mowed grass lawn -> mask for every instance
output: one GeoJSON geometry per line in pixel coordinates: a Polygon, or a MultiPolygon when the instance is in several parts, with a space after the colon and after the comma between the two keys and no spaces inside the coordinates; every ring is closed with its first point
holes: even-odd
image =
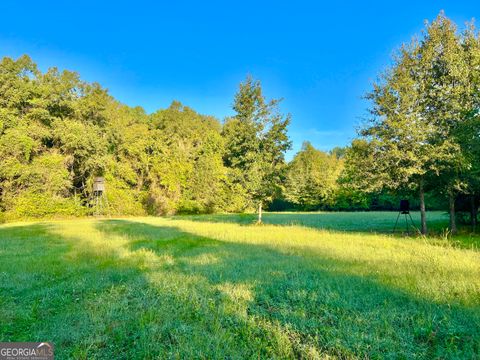
{"type": "MultiPolygon", "coordinates": [[[[391,231],[396,213],[314,214],[266,214],[264,226],[252,225],[253,216],[221,216],[113,219],[93,219],[9,224],[0,226],[0,341],[53,341],[58,359],[203,358],[207,359],[280,358],[308,358],[475,359],[480,357],[480,253],[475,246],[478,239],[465,234],[459,241],[403,237],[373,232],[391,231]]],[[[439,230],[445,223],[445,215],[436,212],[431,217],[439,230]]]]}

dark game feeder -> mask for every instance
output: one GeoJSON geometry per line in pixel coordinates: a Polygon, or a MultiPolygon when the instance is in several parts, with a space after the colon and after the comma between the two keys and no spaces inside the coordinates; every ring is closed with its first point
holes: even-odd
{"type": "Polygon", "coordinates": [[[405,217],[405,221],[406,231],[409,236],[409,231],[409,227],[408,218],[410,219],[411,225],[417,232],[419,231],[415,225],[411,216],[410,211],[410,205],[408,200],[404,199],[400,201],[400,207],[399,211],[393,231],[395,233],[400,215],[404,215],[405,217]]]}

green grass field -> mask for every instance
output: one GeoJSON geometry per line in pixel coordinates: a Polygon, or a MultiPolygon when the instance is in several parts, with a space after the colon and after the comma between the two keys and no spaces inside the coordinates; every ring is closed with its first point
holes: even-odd
{"type": "MultiPolygon", "coordinates": [[[[392,232],[398,215],[398,212],[388,212],[341,212],[297,213],[293,212],[267,213],[263,218],[263,222],[267,224],[278,225],[295,225],[320,229],[326,229],[340,231],[346,231],[379,232],[388,233],[392,232]]],[[[198,221],[209,222],[220,222],[235,223],[247,225],[252,224],[257,220],[257,214],[238,214],[234,215],[226,214],[221,214],[217,215],[180,216],[176,218],[198,221]]],[[[437,232],[448,225],[448,215],[442,212],[436,212],[428,213],[428,226],[437,232]]],[[[399,219],[397,229],[398,233],[404,232],[406,227],[403,214],[399,219]]],[[[420,217],[420,212],[412,212],[411,216],[416,226],[419,227],[420,217]]],[[[407,223],[411,224],[409,218],[407,223]]],[[[413,233],[414,229],[409,229],[413,233]]]]}
{"type": "MultiPolygon", "coordinates": [[[[317,213],[313,214],[265,214],[265,226],[253,225],[254,216],[228,215],[162,218],[90,219],[8,224],[0,226],[0,341],[53,341],[58,359],[203,358],[207,359],[280,358],[307,358],[480,359],[480,239],[467,233],[454,239],[410,237],[390,234],[396,213],[317,213]]],[[[430,220],[440,234],[447,218],[441,213],[431,213],[430,220]]]]}

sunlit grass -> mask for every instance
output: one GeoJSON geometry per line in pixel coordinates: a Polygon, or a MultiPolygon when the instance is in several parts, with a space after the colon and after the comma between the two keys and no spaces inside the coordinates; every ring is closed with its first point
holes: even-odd
{"type": "MultiPolygon", "coordinates": [[[[387,232],[389,233],[393,232],[395,223],[399,212],[387,211],[378,211],[376,212],[311,212],[307,213],[291,212],[265,213],[263,217],[263,222],[267,224],[282,225],[292,225],[339,231],[387,232]]],[[[192,220],[206,222],[232,222],[242,224],[253,224],[257,219],[257,214],[215,214],[213,215],[204,215],[178,216],[177,218],[183,219],[187,218],[192,220]]],[[[448,216],[445,212],[437,211],[432,211],[427,214],[427,218],[429,227],[435,234],[444,231],[448,226],[448,216]]],[[[396,233],[406,233],[405,217],[402,214],[398,219],[396,233]]],[[[411,211],[411,217],[416,227],[420,228],[420,212],[411,211]]],[[[411,225],[411,221],[408,217],[408,231],[413,235],[416,231],[411,225]]]]}
{"type": "MultiPolygon", "coordinates": [[[[480,251],[459,247],[440,239],[409,238],[369,232],[362,223],[357,224],[362,233],[344,229],[340,232],[317,225],[327,220],[302,219],[297,213],[294,221],[303,221],[302,226],[270,224],[258,226],[234,217],[196,217],[113,219],[91,219],[2,225],[0,231],[0,341],[54,341],[59,358],[364,358],[475,358],[480,356],[480,251]]],[[[278,215],[267,214],[266,222],[282,224],[278,215]]],[[[373,226],[375,215],[380,221],[381,215],[372,213],[368,226],[373,226]]],[[[353,223],[353,218],[346,217],[346,223],[353,223]]],[[[438,213],[439,222],[445,217],[438,213]]]]}

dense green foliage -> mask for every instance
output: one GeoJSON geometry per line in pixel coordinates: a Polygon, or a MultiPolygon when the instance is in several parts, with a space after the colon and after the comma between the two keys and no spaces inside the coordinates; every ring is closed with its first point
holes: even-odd
{"type": "MultiPolygon", "coordinates": [[[[0,227],[0,319],[0,338],[4,341],[52,341],[59,359],[150,359],[154,358],[263,359],[476,359],[480,357],[480,254],[467,246],[456,246],[456,239],[412,239],[381,235],[316,229],[325,226],[342,230],[383,231],[390,227],[394,213],[370,213],[312,214],[265,214],[264,222],[277,224],[297,222],[303,226],[257,225],[248,224],[224,223],[246,217],[226,215],[208,221],[204,216],[194,216],[196,222],[184,218],[136,218],[112,220],[82,220],[4,225],[0,227]]],[[[434,220],[446,222],[442,214],[433,213],[434,220]]]]}
{"type": "Polygon", "coordinates": [[[168,108],[148,115],[140,108],[131,108],[117,102],[97,84],[89,84],[81,81],[76,73],[51,69],[44,73],[40,72],[29,57],[24,56],[16,61],[5,57],[0,64],[0,208],[9,218],[79,215],[95,213],[92,185],[94,178],[100,176],[106,178],[106,213],[111,215],[168,214],[176,212],[195,213],[221,211],[240,211],[251,208],[256,199],[270,200],[277,191],[278,178],[285,164],[283,156],[290,144],[285,132],[290,119],[279,113],[276,100],[267,103],[262,94],[260,84],[249,78],[241,85],[234,106],[237,115],[222,125],[217,119],[199,114],[176,101],[168,108]]]}
{"type": "Polygon", "coordinates": [[[289,164],[288,167],[285,182],[285,189],[284,194],[286,199],[299,206],[304,209],[316,209],[322,206],[328,206],[333,207],[338,197],[338,179],[343,167],[343,160],[338,158],[335,154],[328,154],[314,148],[309,142],[303,144],[302,149],[289,164]]]}
{"type": "Polygon", "coordinates": [[[104,213],[128,215],[252,211],[260,204],[283,199],[287,208],[308,209],[345,209],[392,208],[398,200],[377,201],[390,195],[368,195],[364,192],[351,192],[338,184],[337,179],[342,169],[344,149],[338,148],[328,155],[307,144],[287,166],[283,156],[290,145],[286,131],[291,117],[280,114],[277,100],[267,101],[263,96],[260,83],[250,78],[240,85],[233,108],[236,114],[222,124],[213,117],[201,115],[177,102],[148,116],[141,108],[131,108],[116,102],[100,85],[83,83],[75,73],[50,69],[44,75],[28,57],[24,56],[15,61],[5,57],[0,63],[0,158],[0,219],[93,214],[96,210],[92,190],[93,179],[97,176],[105,176],[107,205],[104,213]]]}

